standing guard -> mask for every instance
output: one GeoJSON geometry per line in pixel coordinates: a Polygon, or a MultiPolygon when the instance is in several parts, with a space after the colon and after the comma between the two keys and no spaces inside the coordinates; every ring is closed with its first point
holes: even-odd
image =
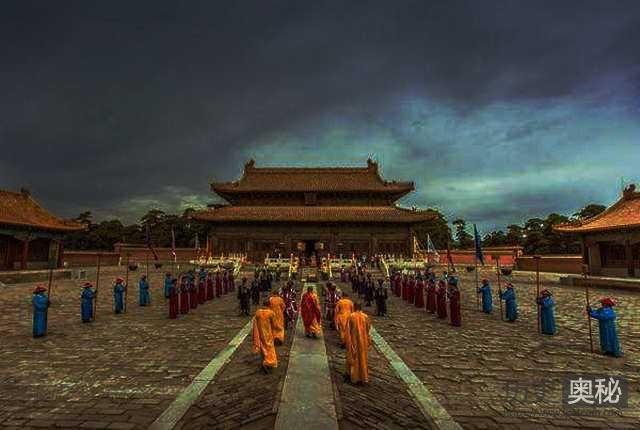
{"type": "Polygon", "coordinates": [[[439,281],[438,286],[436,293],[436,302],[437,314],[438,318],[443,319],[447,319],[447,291],[445,281],[444,279],[439,281]]]}
{"type": "Polygon", "coordinates": [[[86,282],[82,287],[81,300],[81,319],[83,323],[87,323],[93,321],[94,317],[94,303],[95,293],[92,285],[90,282],[86,282]]]}
{"type": "Polygon", "coordinates": [[[385,282],[381,279],[378,280],[378,285],[375,290],[374,296],[376,303],[376,316],[387,316],[387,310],[386,301],[388,297],[388,287],[384,284],[388,284],[389,278],[387,277],[385,282]]]}
{"type": "Polygon", "coordinates": [[[326,285],[327,289],[325,295],[325,320],[329,321],[330,328],[335,330],[335,322],[334,324],[335,316],[335,308],[337,303],[340,298],[335,285],[329,281],[326,285]]]}
{"type": "Polygon", "coordinates": [[[187,280],[187,276],[183,274],[180,279],[180,286],[179,290],[180,298],[180,314],[188,314],[190,307],[189,298],[190,300],[190,294],[188,288],[187,280]]]}
{"type": "Polygon", "coordinates": [[[250,314],[250,294],[249,290],[247,286],[247,279],[243,277],[241,285],[238,287],[237,297],[239,301],[240,313],[247,316],[250,314]]]}
{"type": "Polygon", "coordinates": [[[206,300],[209,301],[214,299],[214,286],[211,272],[207,272],[206,279],[206,300]]]}
{"type": "Polygon", "coordinates": [[[33,316],[33,323],[32,332],[34,338],[45,336],[47,332],[48,308],[50,304],[48,297],[45,293],[48,290],[43,286],[39,285],[34,289],[32,298],[33,316]]]}
{"type": "Polygon", "coordinates": [[[492,293],[490,284],[488,279],[482,279],[482,287],[477,289],[477,294],[482,294],[482,311],[488,314],[492,313],[492,293]]]}
{"type": "Polygon", "coordinates": [[[426,310],[431,313],[436,313],[436,286],[435,279],[431,278],[428,280],[426,293],[427,297],[426,304],[426,310]]]}
{"type": "Polygon", "coordinates": [[[514,322],[517,318],[517,304],[515,291],[512,283],[507,283],[505,291],[500,294],[500,299],[505,301],[506,313],[506,320],[510,322],[514,322]]]}
{"type": "Polygon", "coordinates": [[[597,309],[594,309],[589,306],[587,307],[587,311],[590,317],[598,320],[599,324],[599,332],[601,352],[605,355],[610,355],[616,357],[621,357],[622,355],[616,328],[616,314],[612,307],[615,306],[615,302],[610,298],[607,297],[600,300],[601,308],[597,309]]]}
{"type": "Polygon", "coordinates": [[[140,279],[139,284],[139,306],[148,306],[151,302],[149,290],[149,284],[147,278],[145,274],[143,274],[140,279]]]}
{"type": "Polygon", "coordinates": [[[167,299],[170,297],[169,292],[170,287],[171,289],[172,281],[172,274],[168,272],[165,275],[164,283],[164,287],[163,291],[165,299],[167,299]]]}
{"type": "Polygon", "coordinates": [[[544,288],[541,292],[537,300],[538,307],[540,305],[541,331],[542,334],[551,335],[556,335],[556,330],[555,317],[554,312],[555,302],[550,291],[544,288]]]}
{"type": "Polygon", "coordinates": [[[195,282],[195,276],[191,271],[188,275],[188,281],[189,301],[191,309],[196,309],[198,305],[199,300],[198,299],[198,288],[195,282]]]}
{"type": "Polygon", "coordinates": [[[222,296],[223,292],[223,288],[222,281],[219,270],[217,270],[215,274],[215,290],[216,298],[218,298],[222,296]]]}
{"type": "Polygon", "coordinates": [[[121,314],[124,310],[124,295],[125,287],[123,278],[118,277],[115,281],[113,289],[113,306],[115,314],[121,314]]]}
{"type": "Polygon", "coordinates": [[[414,292],[414,306],[421,309],[425,307],[424,292],[424,287],[425,287],[422,275],[418,274],[414,292]]]}

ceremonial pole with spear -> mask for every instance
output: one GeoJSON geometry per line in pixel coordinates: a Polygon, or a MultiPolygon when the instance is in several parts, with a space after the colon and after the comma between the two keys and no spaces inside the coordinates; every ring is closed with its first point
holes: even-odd
{"type": "Polygon", "coordinates": [[[502,295],[501,286],[501,281],[500,274],[501,276],[500,260],[500,256],[498,255],[493,255],[496,260],[497,279],[499,296],[500,314],[501,320],[504,320],[503,313],[502,295]]]}
{"type": "Polygon", "coordinates": [[[126,265],[125,285],[124,296],[124,307],[123,311],[126,312],[127,309],[128,291],[129,272],[130,254],[128,251],[126,255],[127,256],[126,265]]]}
{"type": "Polygon", "coordinates": [[[589,336],[590,348],[591,353],[594,353],[591,316],[589,314],[588,309],[590,306],[589,290],[588,277],[588,265],[583,264],[582,268],[583,276],[585,283],[585,297],[587,314],[586,315],[588,323],[589,336]]]}
{"type": "Polygon", "coordinates": [[[479,260],[484,267],[484,258],[482,250],[481,241],[480,237],[477,230],[476,224],[473,225],[474,231],[475,257],[475,278],[477,310],[480,310],[480,298],[478,292],[479,284],[478,263],[479,260]]]}
{"type": "Polygon", "coordinates": [[[97,257],[96,281],[95,290],[94,309],[93,314],[93,318],[95,321],[97,314],[98,301],[99,283],[100,276],[101,256],[101,252],[98,252],[97,257]]]}
{"type": "Polygon", "coordinates": [[[536,292],[537,314],[537,325],[538,333],[541,334],[541,304],[538,300],[540,296],[540,261],[541,257],[538,255],[536,255],[533,257],[536,263],[536,292]]]}

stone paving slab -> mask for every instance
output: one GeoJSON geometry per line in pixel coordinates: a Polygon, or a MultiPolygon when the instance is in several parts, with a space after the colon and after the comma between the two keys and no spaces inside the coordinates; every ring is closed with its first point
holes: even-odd
{"type": "MultiPolygon", "coordinates": [[[[534,273],[516,273],[510,278],[516,286],[520,318],[516,323],[501,322],[496,301],[494,314],[488,315],[476,311],[474,274],[461,273],[463,327],[457,328],[394,297],[389,302],[389,318],[373,317],[373,325],[409,367],[429,388],[437,399],[463,428],[476,429],[529,428],[638,428],[640,405],[640,320],[636,317],[640,306],[640,294],[625,291],[591,290],[592,301],[601,296],[612,295],[618,299],[618,326],[625,357],[616,359],[589,353],[586,317],[584,313],[584,289],[561,286],[556,281],[544,277],[542,288],[551,288],[558,303],[556,311],[559,334],[553,337],[537,335],[534,273]],[[628,409],[602,411],[600,415],[588,416],[578,411],[562,409],[561,384],[564,377],[583,373],[620,376],[628,379],[632,391],[628,409]]],[[[480,277],[489,277],[495,285],[496,277],[492,270],[484,269],[480,277]]],[[[597,350],[597,323],[593,332],[597,350]]]]}
{"type": "MultiPolygon", "coordinates": [[[[275,428],[277,430],[285,430],[300,426],[306,429],[338,429],[331,378],[323,336],[317,339],[306,338],[304,334],[304,325],[301,317],[298,317],[288,367],[279,407],[275,428]]],[[[311,285],[315,288],[315,284],[306,284],[303,289],[305,292],[307,287],[311,285]]]]}
{"type": "MultiPolygon", "coordinates": [[[[152,307],[140,307],[134,304],[138,289],[130,287],[128,312],[121,315],[111,313],[110,283],[116,275],[124,276],[124,269],[106,268],[102,271],[97,320],[89,324],[81,324],[79,297],[82,280],[56,280],[49,316],[49,335],[35,340],[31,336],[31,284],[11,286],[0,291],[0,427],[28,428],[62,426],[77,428],[147,428],[156,418],[196,376],[214,355],[228,344],[229,340],[247,323],[248,317],[238,316],[236,300],[233,294],[209,302],[177,320],[169,320],[162,292],[163,271],[150,271],[152,307]]],[[[141,273],[134,272],[130,274],[131,286],[141,273]]]]}

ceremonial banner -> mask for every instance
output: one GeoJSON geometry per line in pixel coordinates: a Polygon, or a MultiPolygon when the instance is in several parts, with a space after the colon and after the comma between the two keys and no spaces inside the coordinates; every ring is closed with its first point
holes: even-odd
{"type": "Polygon", "coordinates": [[[483,266],[485,263],[482,249],[481,240],[475,224],[474,224],[474,232],[475,252],[476,260],[480,262],[483,266]]]}

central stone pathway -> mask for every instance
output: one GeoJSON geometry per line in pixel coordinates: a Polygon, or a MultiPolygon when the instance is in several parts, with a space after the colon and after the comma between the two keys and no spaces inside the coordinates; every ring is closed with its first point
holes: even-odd
{"type": "MultiPolygon", "coordinates": [[[[332,382],[324,339],[309,339],[304,336],[304,328],[302,318],[298,317],[297,321],[294,340],[291,349],[288,367],[277,416],[275,428],[279,430],[298,428],[311,429],[338,429],[332,382]]],[[[316,284],[304,284],[303,293],[309,285],[315,290],[316,284]]]]}

